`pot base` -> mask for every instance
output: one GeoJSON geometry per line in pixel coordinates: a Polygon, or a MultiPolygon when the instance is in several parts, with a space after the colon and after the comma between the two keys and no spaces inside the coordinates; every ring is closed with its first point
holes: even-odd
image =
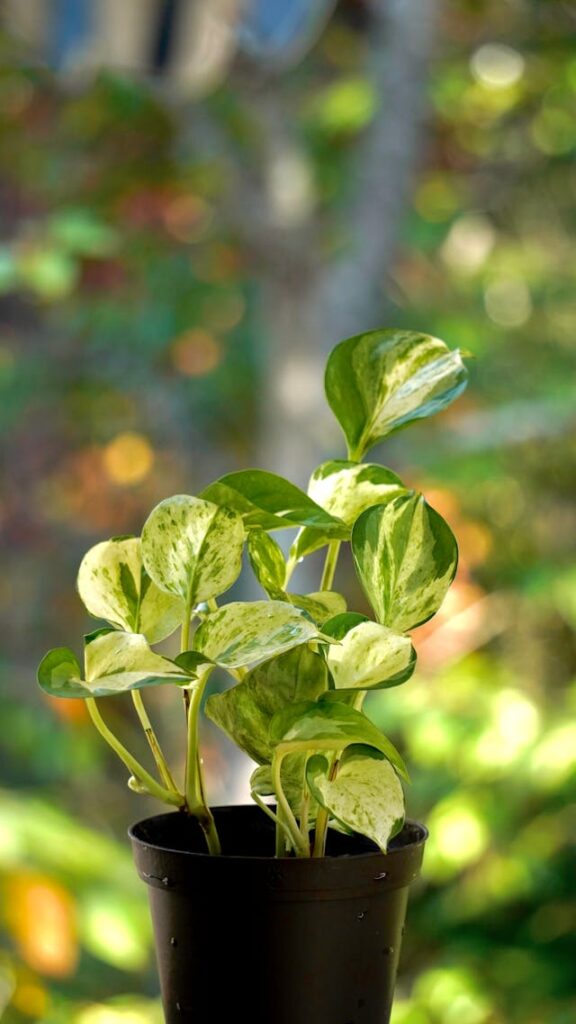
{"type": "Polygon", "coordinates": [[[257,806],[215,808],[214,813],[223,848],[223,857],[206,854],[204,840],[197,823],[176,812],[144,820],[130,830],[138,870],[149,889],[166,1024],[232,1024],[237,1019],[246,1019],[252,1024],[388,1024],[410,880],[418,875],[427,833],[423,827],[409,822],[384,855],[367,839],[330,831],[326,857],[319,859],[274,858],[274,826],[257,806]]]}

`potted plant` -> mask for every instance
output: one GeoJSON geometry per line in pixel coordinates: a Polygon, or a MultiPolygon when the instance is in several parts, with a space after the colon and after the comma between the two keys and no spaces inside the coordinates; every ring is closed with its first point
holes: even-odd
{"type": "Polygon", "coordinates": [[[409,777],[400,752],[362,710],[367,691],[398,686],[413,674],[417,657],[408,630],[428,620],[439,608],[457,569],[457,545],[447,522],[391,470],[365,460],[370,449],[385,436],[448,405],[467,385],[462,355],[429,335],[392,329],[374,331],[344,341],[331,352],[326,369],[326,396],[348,442],[347,459],[326,462],[313,471],[307,494],[280,476],[257,469],[231,473],[205,488],[199,496],[176,495],[160,502],[151,512],[139,537],[116,537],[93,546],[81,562],[77,587],[89,614],[109,623],[84,637],[84,668],[69,648],[52,649],[41,662],[37,678],[51,696],[85,699],[95,726],[125,764],[132,790],[155,796],[172,810],[137,823],[130,830],[138,871],[149,887],[166,1021],[228,1022],[237,1016],[261,1024],[383,1024],[389,1019],[409,883],[418,873],[427,832],[422,825],[405,821],[402,783],[409,777]],[[199,716],[208,679],[217,667],[228,675],[232,686],[207,697],[205,711],[256,763],[251,782],[253,806],[210,808],[207,802],[198,737],[199,716]],[[188,748],[184,782],[176,781],[146,712],[143,694],[148,686],[172,684],[182,690],[188,748]],[[129,692],[150,747],[155,770],[146,769],[104,722],[99,699],[129,692]],[[344,596],[332,589],[339,552],[343,543],[350,543],[356,571],[373,617],[348,609],[344,596]],[[288,589],[297,563],[320,549],[327,551],[318,592],[301,595],[288,589]],[[239,576],[244,548],[266,600],[218,603],[239,576]],[[180,654],[170,660],[152,646],[180,629],[180,654]],[[287,559],[271,533],[286,527],[297,531],[287,559]]]}

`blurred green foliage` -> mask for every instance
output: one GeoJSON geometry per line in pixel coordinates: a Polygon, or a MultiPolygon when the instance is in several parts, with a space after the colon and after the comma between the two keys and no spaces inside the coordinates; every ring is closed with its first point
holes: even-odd
{"type": "MultiPolygon", "coordinates": [[[[437,421],[392,439],[381,459],[424,490],[453,527],[461,545],[461,570],[443,613],[417,632],[420,671],[406,687],[371,697],[368,710],[395,737],[411,766],[410,814],[427,822],[431,832],[422,882],[411,903],[393,1024],[572,1024],[576,904],[573,883],[576,740],[576,569],[574,560],[575,230],[576,69],[570,15],[563,3],[459,3],[445,6],[429,86],[430,120],[425,156],[385,304],[388,322],[430,332],[475,354],[469,393],[437,421]]],[[[225,200],[231,165],[178,104],[156,88],[108,71],[82,87],[65,85],[23,59],[5,59],[0,70],[0,318],[0,416],[6,469],[0,508],[4,534],[0,608],[3,618],[3,696],[0,753],[6,790],[0,795],[0,876],[4,946],[0,969],[0,1007],[8,1024],[151,1024],[160,1020],[144,893],[133,871],[123,830],[149,807],[131,793],[74,702],[50,702],[33,687],[34,667],[46,647],[69,642],[88,625],[72,587],[80,555],[95,540],[138,529],[151,504],[172,492],[197,492],[212,477],[247,463],[258,427],[252,396],[263,368],[257,260],[227,221],[225,200]]],[[[376,106],[365,72],[362,23],[336,17],[303,65],[286,81],[330,248],[347,233],[341,213],[351,155],[376,106]]],[[[204,101],[231,138],[238,161],[258,161],[258,131],[231,85],[224,83],[204,101]]],[[[210,729],[205,735],[215,798],[224,802],[239,770],[210,729]]],[[[178,728],[180,707],[155,707],[168,738],[178,728]]],[[[129,712],[120,699],[108,711],[135,744],[129,712]]]]}

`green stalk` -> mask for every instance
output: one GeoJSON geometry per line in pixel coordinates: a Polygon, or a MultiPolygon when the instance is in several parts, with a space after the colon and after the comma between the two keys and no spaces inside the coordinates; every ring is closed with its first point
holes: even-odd
{"type": "MultiPolygon", "coordinates": [[[[317,814],[315,834],[312,857],[325,857],[325,853],[329,814],[327,809],[320,806],[317,814]]],[[[333,781],[337,773],[339,761],[339,756],[335,755],[333,759],[329,774],[329,780],[333,781]]]]}
{"type": "Polygon", "coordinates": [[[185,785],[186,801],[189,813],[198,819],[207,841],[208,849],[211,854],[221,854],[221,847],[213,816],[206,802],[198,738],[199,715],[203,693],[212,669],[210,667],[193,687],[190,692],[190,700],[188,709],[187,738],[186,779],[185,785]]]}
{"type": "Polygon", "coordinates": [[[320,586],[320,591],[331,590],[335,574],[339,554],[341,545],[341,540],[330,541],[323,570],[320,586]]]}
{"type": "MultiPolygon", "coordinates": [[[[290,832],[284,821],[272,810],[270,806],[265,803],[259,795],[252,790],[251,792],[251,796],[254,801],[275,824],[278,833],[282,834],[283,829],[287,836],[290,840],[291,838],[290,832]]],[[[277,850],[277,856],[283,856],[283,851],[279,855],[277,850]]]]}
{"type": "Polygon", "coordinates": [[[140,690],[132,690],[131,693],[134,705],[140,722],[144,731],[161,778],[166,788],[176,793],[178,791],[162,751],[158,740],[147,713],[140,690]]]}
{"type": "Polygon", "coordinates": [[[304,841],[297,822],[284,793],[281,781],[281,764],[283,759],[283,755],[276,752],[273,758],[272,765],[272,776],[274,788],[276,794],[279,810],[290,834],[291,839],[296,850],[298,856],[304,857],[308,857],[310,853],[307,842],[304,841]]]}
{"type": "Polygon", "coordinates": [[[86,703],[90,716],[97,730],[114,751],[128,769],[145,788],[150,794],[163,802],[179,807],[184,805],[184,797],[180,794],[161,786],[123,745],[108,727],[102,718],[94,698],[87,698],[86,703]]]}

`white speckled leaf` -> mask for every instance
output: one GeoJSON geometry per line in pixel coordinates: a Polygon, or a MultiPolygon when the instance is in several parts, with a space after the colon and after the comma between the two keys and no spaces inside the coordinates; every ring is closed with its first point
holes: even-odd
{"type": "Polygon", "coordinates": [[[455,575],[458,559],[457,545],[451,530],[439,514],[427,504],[421,495],[409,495],[395,499],[385,506],[376,506],[363,513],[354,526],[352,536],[352,549],[357,572],[366,595],[379,621],[400,634],[428,620],[437,612],[455,575]]]}
{"type": "Polygon", "coordinates": [[[223,666],[238,667],[256,663],[305,642],[323,637],[313,622],[288,603],[280,601],[257,601],[253,602],[233,602],[206,616],[194,637],[193,648],[204,653],[215,662],[223,666]]]}
{"type": "Polygon", "coordinates": [[[346,611],[346,600],[344,596],[334,591],[321,591],[304,595],[286,594],[291,604],[300,609],[319,626],[334,616],[346,611]]]}
{"type": "Polygon", "coordinates": [[[329,744],[331,749],[340,751],[353,744],[364,744],[375,748],[385,755],[405,779],[409,781],[407,770],[400,754],[389,739],[361,712],[341,702],[322,696],[315,702],[306,701],[288,704],[273,716],[270,726],[269,739],[273,746],[282,746],[286,749],[287,744],[306,747],[313,751],[321,742],[324,747],[329,744]]]}
{"type": "Polygon", "coordinates": [[[325,385],[328,401],[345,434],[353,458],[361,458],[366,451],[386,435],[413,420],[431,415],[449,405],[466,387],[467,373],[459,350],[450,351],[442,340],[421,333],[394,329],[383,329],[362,334],[342,342],[332,351],[327,364],[325,385]]]}
{"type": "Polygon", "coordinates": [[[383,755],[372,748],[359,745],[348,747],[341,757],[336,778],[331,782],[329,778],[329,763],[325,757],[316,754],[309,761],[307,767],[307,781],[314,796],[342,825],[371,839],[386,853],[389,839],[401,829],[404,818],[404,798],[401,784],[393,767],[383,755]]]}
{"type": "Polygon", "coordinates": [[[210,696],[206,703],[206,715],[229,735],[236,744],[258,763],[270,762],[273,752],[268,739],[270,722],[274,714],[288,703],[305,699],[314,699],[327,689],[328,683],[326,665],[322,656],[315,653],[305,644],[294,648],[262,663],[251,670],[243,681],[221,693],[210,696]]]}
{"type": "Polygon", "coordinates": [[[222,594],[234,583],[240,572],[245,532],[241,517],[234,512],[198,498],[185,495],[177,495],[160,502],[148,517],[142,533],[142,556],[147,572],[160,589],[179,596],[193,605],[222,594]]]}
{"type": "MultiPolygon", "coordinates": [[[[335,460],[321,464],[313,473],[309,481],[308,493],[316,502],[332,514],[343,520],[350,529],[357,518],[364,510],[376,504],[383,504],[407,491],[399,478],[390,470],[377,464],[359,463],[342,460],[335,460]]],[[[304,527],[296,539],[291,554],[296,559],[306,556],[329,542],[331,538],[326,534],[304,527]]]]}
{"type": "MultiPolygon", "coordinates": [[[[336,689],[369,689],[395,686],[405,681],[414,671],[416,655],[410,639],[372,621],[365,621],[355,626],[343,637],[338,645],[331,645],[326,652],[326,659],[336,689]]],[[[330,633],[329,627],[326,632],[330,633]]]]}
{"type": "Polygon", "coordinates": [[[156,643],[168,636],[181,624],[184,614],[183,598],[161,591],[150,578],[142,564],[141,541],[135,537],[111,539],[97,544],[88,551],[82,560],[78,574],[77,585],[80,596],[89,613],[95,617],[105,619],[118,628],[131,632],[144,634],[150,643],[156,643]]]}
{"type": "Polygon", "coordinates": [[[189,676],[174,663],[154,653],[143,635],[113,631],[99,631],[87,638],[85,653],[85,679],[83,679],[79,663],[71,651],[63,647],[48,652],[38,668],[38,680],[43,690],[53,696],[68,697],[111,696],[147,686],[172,682],[183,686],[190,682],[189,676]]]}
{"type": "Polygon", "coordinates": [[[266,532],[257,526],[249,531],[247,544],[249,557],[251,566],[258,581],[266,593],[272,598],[283,599],[283,591],[286,573],[286,566],[284,556],[281,549],[275,540],[266,532]]]}

